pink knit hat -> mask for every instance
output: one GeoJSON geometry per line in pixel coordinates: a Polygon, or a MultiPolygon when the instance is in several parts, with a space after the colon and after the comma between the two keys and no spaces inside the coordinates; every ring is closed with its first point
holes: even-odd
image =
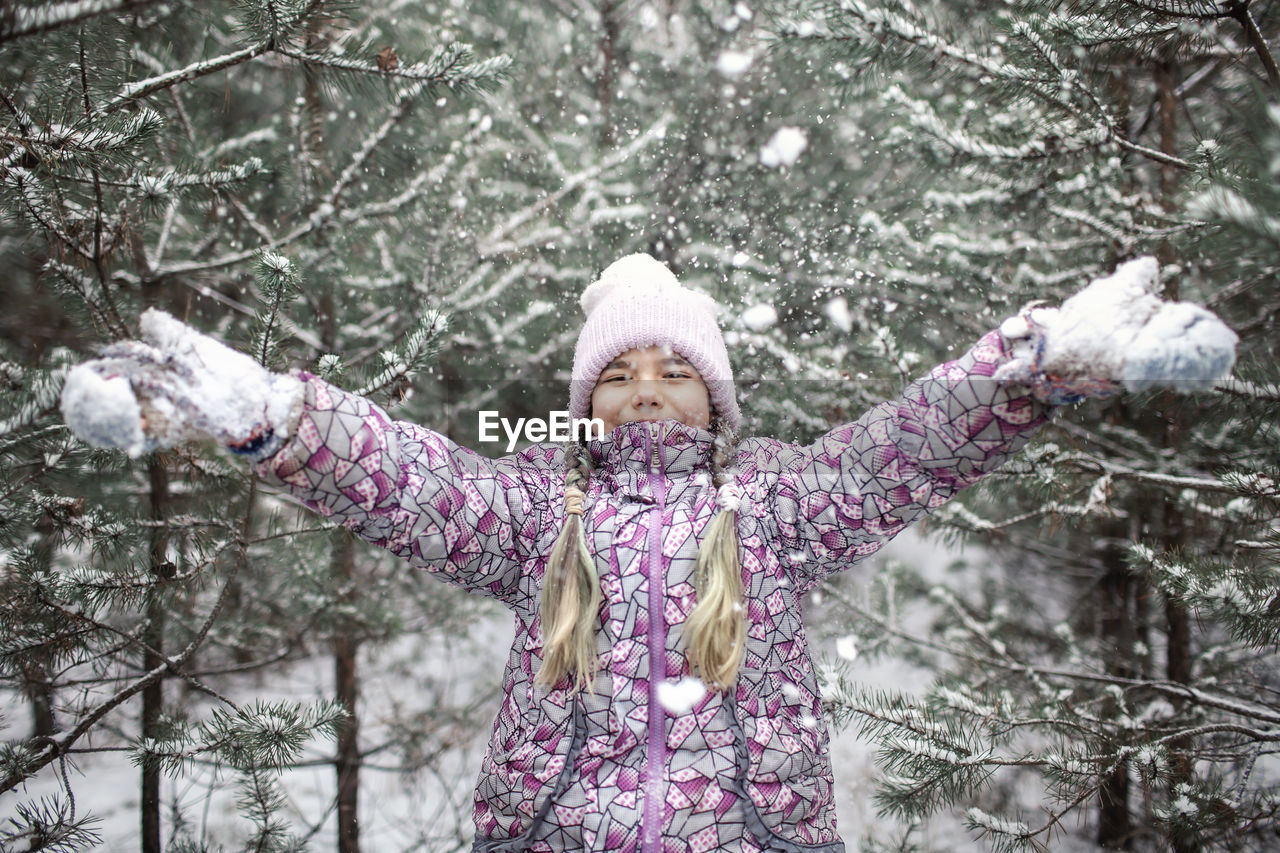
{"type": "Polygon", "coordinates": [[[580,301],[587,318],[575,347],[569,410],[571,418],[587,417],[593,390],[601,372],[617,355],[630,349],[665,344],[695,367],[707,386],[716,414],[725,425],[736,432],[741,420],[728,354],[716,318],[716,304],[710,297],[684,288],[664,264],[645,254],[631,254],[613,263],[583,293],[580,301]]]}

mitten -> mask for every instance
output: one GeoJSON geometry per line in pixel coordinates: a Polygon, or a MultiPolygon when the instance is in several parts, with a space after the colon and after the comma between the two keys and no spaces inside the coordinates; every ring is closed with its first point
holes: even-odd
{"type": "Polygon", "coordinates": [[[1055,309],[1033,305],[1003,323],[1000,332],[1011,345],[1012,358],[995,373],[995,378],[1029,385],[1037,397],[1056,404],[1117,393],[1122,387],[1132,391],[1163,387],[1184,391],[1204,389],[1210,382],[1228,377],[1234,363],[1237,335],[1212,312],[1188,302],[1165,302],[1156,295],[1159,266],[1154,258],[1144,257],[1123,264],[1110,276],[1096,280],[1055,309]]]}
{"type": "Polygon", "coordinates": [[[62,413],[73,432],[90,445],[123,449],[132,456],[192,440],[212,439],[255,459],[264,459],[273,454],[289,436],[301,410],[302,382],[295,377],[271,373],[249,356],[229,348],[159,310],[149,309],[140,317],[141,340],[110,345],[99,357],[70,370],[62,392],[62,413]]]}

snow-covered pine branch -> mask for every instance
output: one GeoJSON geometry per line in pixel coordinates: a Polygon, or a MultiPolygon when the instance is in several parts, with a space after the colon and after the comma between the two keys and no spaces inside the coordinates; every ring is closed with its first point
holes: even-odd
{"type": "Polygon", "coordinates": [[[240,708],[217,708],[201,726],[204,732],[202,739],[224,745],[230,765],[238,768],[259,767],[278,769],[287,765],[311,739],[317,736],[333,737],[337,726],[347,717],[347,711],[338,703],[331,700],[303,706],[290,702],[270,702],[261,700],[240,708]]]}
{"type": "Polygon", "coordinates": [[[71,125],[56,123],[41,124],[32,117],[26,115],[21,123],[23,130],[21,137],[8,139],[8,150],[0,161],[0,179],[9,182],[8,173],[16,169],[26,156],[30,155],[41,161],[75,163],[85,155],[120,156],[129,153],[158,132],[164,125],[163,117],[156,111],[144,108],[121,119],[111,117],[85,120],[71,125]]]}
{"type": "MultiPolygon", "coordinates": [[[[1076,450],[1063,450],[1052,444],[1039,446],[1039,454],[1022,462],[1037,466],[1049,466],[1040,476],[1052,477],[1051,468],[1058,466],[1091,474],[1108,476],[1114,481],[1129,480],[1181,490],[1190,489],[1199,492],[1223,494],[1247,497],[1253,496],[1272,497],[1280,495],[1280,489],[1270,477],[1254,472],[1227,471],[1215,478],[1198,475],[1142,470],[1111,457],[1076,450]]],[[[1020,467],[1010,468],[1006,473],[1020,470],[1025,465],[1014,463],[1020,467]]]]}
{"type": "MultiPolygon", "coordinates": [[[[943,638],[916,634],[903,628],[896,619],[877,612],[836,590],[827,589],[828,594],[860,617],[869,621],[879,631],[921,648],[927,648],[982,666],[1031,677],[1041,695],[1056,695],[1058,691],[1049,682],[1060,678],[1068,683],[1096,683],[1115,690],[1133,692],[1149,691],[1172,699],[1185,700],[1247,720],[1280,726],[1280,707],[1231,695],[1225,692],[1161,680],[1118,676],[1082,669],[1066,669],[1060,666],[1038,664],[1013,655],[1008,645],[999,640],[1001,651],[991,655],[991,631],[968,613],[952,593],[936,586],[933,591],[944,601],[951,599],[968,624],[967,630],[981,640],[982,652],[968,650],[943,638]]],[[[916,698],[912,697],[906,704],[915,707],[916,698]]]]}
{"type": "Polygon", "coordinates": [[[396,214],[421,199],[428,188],[440,183],[455,167],[466,147],[488,131],[478,125],[465,136],[462,144],[448,150],[440,161],[420,171],[409,180],[399,192],[389,198],[370,202],[346,208],[340,211],[338,216],[341,221],[362,221],[396,214]]]}
{"type": "Polygon", "coordinates": [[[0,42],[24,36],[34,35],[100,15],[121,11],[132,10],[154,4],[159,0],[69,0],[69,2],[52,2],[30,6],[10,4],[0,12],[0,42]]]}
{"type": "Polygon", "coordinates": [[[1126,0],[1133,6],[1167,17],[1178,17],[1198,19],[1214,19],[1229,15],[1229,9],[1233,4],[1228,0],[1126,0]]]}
{"type": "Polygon", "coordinates": [[[205,59],[151,77],[126,84],[113,99],[103,104],[103,109],[109,112],[159,91],[245,63],[272,52],[304,63],[333,70],[397,78],[435,86],[445,86],[462,91],[471,91],[492,87],[504,79],[511,62],[509,57],[501,55],[476,60],[469,44],[451,43],[439,47],[424,61],[408,65],[389,65],[355,59],[338,54],[301,51],[290,46],[282,34],[297,27],[311,13],[309,7],[301,7],[295,15],[273,24],[271,33],[255,43],[210,59],[205,59]]]}
{"type": "MultiPolygon", "coordinates": [[[[302,223],[276,238],[264,248],[282,249],[323,228],[341,214],[337,205],[343,193],[360,174],[363,166],[372,153],[385,141],[387,134],[407,116],[414,99],[424,90],[425,83],[414,83],[400,94],[390,114],[352,156],[341,173],[302,223]]],[[[209,260],[186,260],[158,267],[155,271],[156,276],[186,276],[192,273],[228,267],[251,259],[259,252],[260,248],[246,248],[209,260]]]]}
{"type": "MultiPolygon", "coordinates": [[[[151,685],[158,682],[170,673],[179,672],[203,645],[233,590],[237,589],[235,582],[241,561],[233,560],[231,569],[222,577],[223,584],[214,602],[201,623],[196,626],[187,643],[177,654],[161,659],[154,668],[135,676],[111,695],[94,701],[77,720],[74,728],[45,744],[39,752],[29,755],[22,763],[0,766],[0,793],[9,791],[61,756],[97,725],[100,720],[151,685]]],[[[242,544],[237,541],[226,543],[209,558],[214,560],[221,550],[238,550],[242,544]]]]}
{"type": "Polygon", "coordinates": [[[837,0],[826,15],[824,28],[792,24],[785,29],[785,34],[820,41],[825,40],[854,41],[877,52],[883,51],[885,36],[889,36],[917,52],[920,58],[930,60],[941,57],[996,78],[1015,77],[1020,71],[997,55],[971,51],[941,35],[908,3],[878,4],[855,0],[837,0]]]}
{"type": "Polygon", "coordinates": [[[123,179],[99,179],[100,185],[130,190],[143,200],[153,203],[171,200],[173,196],[190,189],[225,190],[236,185],[270,173],[260,158],[250,157],[242,163],[200,171],[187,171],[174,167],[167,168],[159,172],[127,174],[123,179]]]}
{"type": "Polygon", "coordinates": [[[78,230],[85,221],[83,209],[77,211],[76,206],[67,203],[68,210],[61,210],[58,206],[59,199],[55,198],[38,179],[36,175],[24,169],[14,169],[3,172],[3,181],[7,188],[15,189],[20,202],[19,207],[22,213],[38,224],[66,250],[86,261],[93,261],[92,250],[69,231],[67,226],[71,225],[78,230]]]}
{"type": "Polygon", "coordinates": [[[148,78],[126,84],[113,99],[103,104],[103,109],[109,112],[165,89],[200,78],[249,61],[267,53],[271,47],[268,42],[262,42],[216,57],[191,63],[183,68],[176,69],[148,78]]]}
{"type": "Polygon", "coordinates": [[[1222,383],[1218,389],[1223,393],[1235,397],[1240,397],[1265,403],[1280,403],[1280,381],[1268,383],[1258,383],[1236,378],[1231,378],[1222,383]]]}
{"type": "Polygon", "coordinates": [[[1264,239],[1276,246],[1280,246],[1280,216],[1264,210],[1238,192],[1217,184],[1197,196],[1188,205],[1189,214],[1196,217],[1232,225],[1264,239]]]}
{"type": "Polygon", "coordinates": [[[1280,641],[1280,615],[1277,611],[1277,591],[1280,587],[1280,572],[1266,562],[1248,558],[1233,562],[1201,558],[1176,552],[1158,554],[1146,545],[1135,545],[1131,550],[1135,564],[1148,569],[1158,587],[1167,595],[1199,613],[1210,614],[1240,640],[1254,646],[1271,646],[1280,641]]]}
{"type": "Polygon", "coordinates": [[[511,65],[511,58],[501,54],[476,61],[470,45],[451,43],[438,48],[425,60],[405,65],[365,60],[331,52],[303,51],[277,46],[276,52],[305,64],[333,70],[407,80],[464,91],[478,90],[494,86],[505,80],[511,65]]]}
{"type": "MultiPolygon", "coordinates": [[[[91,814],[77,815],[73,799],[60,796],[45,796],[35,803],[21,802],[15,804],[13,817],[0,828],[0,850],[80,850],[97,849],[104,839],[97,827],[101,819],[91,814]]],[[[0,748],[0,775],[6,774],[4,753],[8,748],[0,748]]]]}
{"type": "Polygon", "coordinates": [[[1086,128],[1082,131],[1059,124],[1046,129],[1033,138],[1015,145],[994,142],[948,124],[942,120],[928,100],[909,97],[900,87],[892,86],[885,91],[884,98],[905,108],[911,125],[943,143],[956,153],[984,159],[999,159],[1017,161],[1041,160],[1095,149],[1111,141],[1110,134],[1099,128],[1086,128]]]}
{"type": "MultiPolygon", "coordinates": [[[[876,4],[862,0],[836,0],[828,12],[824,28],[789,26],[783,34],[798,40],[833,41],[862,54],[866,61],[883,61],[891,57],[901,62],[917,61],[967,74],[985,88],[1008,87],[1038,99],[1051,108],[1083,120],[1088,109],[1088,126],[1067,134],[1066,140],[1081,135],[1095,145],[1109,143],[1152,160],[1191,172],[1194,167],[1189,161],[1136,142],[1116,132],[1118,126],[1107,105],[1057,59],[1057,54],[1029,21],[1015,20],[1012,32],[1043,57],[1057,73],[1052,79],[1031,63],[1018,64],[1010,60],[1001,44],[990,45],[981,53],[943,36],[910,4],[903,2],[876,4]]],[[[954,133],[956,145],[971,144],[977,152],[992,147],[992,142],[970,143],[965,134],[939,127],[932,130],[945,140],[954,133]]]]}
{"type": "Polygon", "coordinates": [[[383,351],[384,367],[356,392],[363,396],[380,395],[392,388],[407,384],[418,370],[437,352],[448,329],[448,315],[433,311],[423,313],[413,327],[406,333],[397,349],[383,351]]]}
{"type": "Polygon", "coordinates": [[[1176,22],[1151,18],[1141,18],[1128,20],[1092,12],[1086,8],[1069,15],[1051,12],[1044,17],[1043,22],[1046,29],[1056,33],[1083,47],[1092,48],[1110,44],[1123,45],[1138,40],[1166,38],[1180,33],[1180,25],[1176,22]]]}
{"type": "Polygon", "coordinates": [[[480,264],[455,288],[447,299],[449,310],[460,314],[501,303],[512,287],[529,278],[534,273],[525,262],[514,264],[504,270],[496,271],[489,261],[480,264]]]}
{"type": "Polygon", "coordinates": [[[233,137],[221,140],[199,152],[198,157],[202,162],[209,163],[217,162],[242,149],[262,145],[270,145],[279,141],[279,131],[274,127],[269,126],[257,128],[233,137]]]}
{"type": "Polygon", "coordinates": [[[972,829],[978,830],[981,835],[988,837],[996,850],[1005,850],[1022,849],[1030,844],[1034,834],[1031,827],[1024,822],[1017,820],[1004,819],[988,813],[976,807],[970,807],[965,812],[966,824],[972,829]]]}

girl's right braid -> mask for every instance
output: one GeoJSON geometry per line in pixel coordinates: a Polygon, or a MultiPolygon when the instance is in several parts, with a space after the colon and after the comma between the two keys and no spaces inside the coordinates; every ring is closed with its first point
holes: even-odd
{"type": "Polygon", "coordinates": [[[735,481],[734,468],[738,449],[736,435],[717,425],[711,468],[712,481],[716,489],[717,512],[698,551],[694,576],[699,601],[686,624],[686,648],[690,663],[707,685],[715,689],[728,690],[735,682],[745,648],[746,618],[742,602],[744,596],[737,530],[737,515],[742,506],[742,491],[735,481]]]}
{"type": "Polygon", "coordinates": [[[591,689],[597,664],[596,647],[596,627],[602,596],[592,557],[587,546],[581,517],[591,470],[588,457],[579,444],[573,442],[565,450],[564,523],[549,556],[544,576],[540,602],[540,616],[544,639],[543,662],[535,679],[536,684],[552,687],[567,677],[572,679],[574,689],[591,689]]]}

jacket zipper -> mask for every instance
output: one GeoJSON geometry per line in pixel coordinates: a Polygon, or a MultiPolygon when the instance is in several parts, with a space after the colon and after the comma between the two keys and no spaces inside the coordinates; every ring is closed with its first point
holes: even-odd
{"type": "Polygon", "coordinates": [[[661,424],[653,421],[648,429],[650,479],[655,498],[649,531],[648,577],[649,605],[648,651],[649,655],[648,739],[647,766],[642,824],[642,853],[661,853],[665,798],[664,794],[663,775],[667,759],[665,736],[665,713],[658,699],[658,687],[666,677],[666,651],[667,629],[664,610],[664,592],[665,580],[662,568],[661,531],[666,494],[661,447],[661,424]]]}

